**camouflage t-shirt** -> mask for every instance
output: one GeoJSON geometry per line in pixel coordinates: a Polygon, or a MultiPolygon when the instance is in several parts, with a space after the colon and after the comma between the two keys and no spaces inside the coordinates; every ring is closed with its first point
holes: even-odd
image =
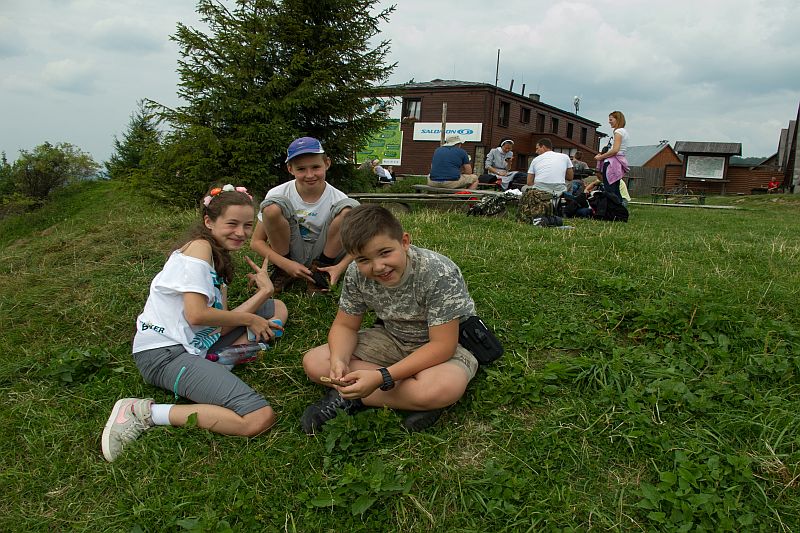
{"type": "Polygon", "coordinates": [[[424,344],[429,341],[428,328],[446,323],[454,319],[464,319],[475,314],[475,306],[458,266],[449,258],[427,249],[410,246],[408,252],[408,263],[400,283],[394,287],[385,287],[376,281],[368,279],[359,272],[355,262],[350,265],[344,277],[339,307],[345,312],[352,315],[362,315],[369,309],[374,310],[378,318],[382,319],[387,331],[403,342],[424,344]]]}

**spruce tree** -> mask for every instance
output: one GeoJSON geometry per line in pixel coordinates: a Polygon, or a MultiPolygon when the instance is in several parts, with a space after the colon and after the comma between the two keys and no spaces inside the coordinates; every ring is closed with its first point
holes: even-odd
{"type": "Polygon", "coordinates": [[[244,184],[259,192],[277,183],[284,170],[285,149],[294,137],[308,135],[319,138],[335,162],[348,161],[369,135],[381,127],[387,115],[382,99],[376,96],[373,88],[385,82],[395,65],[385,65],[389,41],[370,43],[395,7],[379,9],[377,0],[238,0],[230,9],[224,1],[199,0],[198,9],[207,31],[180,24],[173,38],[180,46],[179,95],[187,104],[171,109],[155,104],[162,117],[174,127],[166,148],[182,155],[165,162],[161,179],[172,179],[176,172],[195,194],[212,178],[244,184]]]}
{"type": "Polygon", "coordinates": [[[161,134],[153,120],[152,113],[148,111],[144,103],[139,101],[137,110],[131,115],[127,130],[123,135],[121,140],[114,136],[114,152],[105,164],[109,177],[113,179],[129,179],[138,172],[145,170],[161,143],[161,134]]]}

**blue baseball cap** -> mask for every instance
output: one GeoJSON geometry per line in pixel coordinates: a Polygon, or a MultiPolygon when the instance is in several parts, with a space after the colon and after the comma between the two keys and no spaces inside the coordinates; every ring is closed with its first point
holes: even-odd
{"type": "Polygon", "coordinates": [[[289,146],[287,150],[287,157],[285,163],[296,157],[303,154],[324,154],[325,152],[320,141],[312,137],[300,137],[302,138],[295,139],[289,146]]]}

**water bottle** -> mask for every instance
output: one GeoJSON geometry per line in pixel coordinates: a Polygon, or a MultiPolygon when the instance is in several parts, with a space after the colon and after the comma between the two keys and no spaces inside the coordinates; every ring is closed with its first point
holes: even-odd
{"type": "Polygon", "coordinates": [[[253,361],[257,358],[259,352],[269,349],[269,345],[262,342],[257,343],[241,344],[232,345],[215,353],[207,353],[206,358],[210,360],[229,367],[236,365],[253,361]]]}

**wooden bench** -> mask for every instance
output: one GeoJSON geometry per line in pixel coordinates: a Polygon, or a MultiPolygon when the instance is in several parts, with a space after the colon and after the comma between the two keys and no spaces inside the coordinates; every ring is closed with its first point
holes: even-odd
{"type": "Polygon", "coordinates": [[[466,191],[470,194],[457,194],[399,193],[348,193],[349,197],[357,200],[362,203],[372,203],[391,204],[400,207],[403,212],[410,212],[412,204],[427,204],[448,205],[467,204],[476,202],[481,194],[471,194],[476,191],[466,191]]]}
{"type": "Polygon", "coordinates": [[[699,205],[705,205],[706,195],[702,192],[698,194],[671,190],[667,191],[664,187],[653,187],[651,194],[651,203],[655,204],[660,200],[665,204],[669,203],[669,198],[679,199],[681,203],[686,203],[689,201],[695,201],[699,205]]]}
{"type": "MultiPolygon", "coordinates": [[[[433,187],[422,184],[413,185],[414,190],[420,193],[425,193],[437,195],[453,195],[457,193],[468,193],[478,195],[495,194],[503,194],[501,191],[481,189],[452,189],[433,187]]],[[[494,186],[491,184],[483,184],[485,185],[494,186]]]]}

